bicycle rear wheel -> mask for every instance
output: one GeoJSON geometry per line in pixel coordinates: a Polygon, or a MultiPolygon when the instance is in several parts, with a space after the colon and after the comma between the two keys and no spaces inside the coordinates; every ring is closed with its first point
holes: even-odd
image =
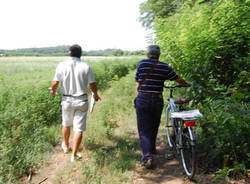
{"type": "Polygon", "coordinates": [[[180,141],[181,148],[180,150],[183,167],[185,172],[189,179],[192,179],[195,174],[196,166],[196,161],[195,148],[195,144],[194,135],[191,127],[184,127],[182,133],[180,141]]]}
{"type": "Polygon", "coordinates": [[[171,118],[170,115],[171,111],[170,113],[170,106],[167,106],[166,111],[166,131],[168,142],[169,147],[174,151],[176,151],[176,134],[175,119],[171,118]]]}

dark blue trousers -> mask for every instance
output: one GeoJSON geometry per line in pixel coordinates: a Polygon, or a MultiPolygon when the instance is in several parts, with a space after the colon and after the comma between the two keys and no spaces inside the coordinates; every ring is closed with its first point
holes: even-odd
{"type": "Polygon", "coordinates": [[[156,96],[151,96],[144,94],[138,94],[137,98],[136,99],[136,105],[137,123],[139,136],[140,140],[140,144],[142,149],[143,156],[142,157],[142,162],[145,162],[147,159],[152,158],[152,154],[155,153],[156,149],[156,145],[155,144],[159,126],[160,124],[161,117],[163,106],[163,98],[156,96]]]}

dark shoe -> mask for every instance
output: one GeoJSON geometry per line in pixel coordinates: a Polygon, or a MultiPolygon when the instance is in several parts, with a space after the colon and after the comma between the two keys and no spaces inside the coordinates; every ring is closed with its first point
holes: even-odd
{"type": "Polygon", "coordinates": [[[148,169],[153,169],[153,160],[151,158],[142,163],[143,166],[148,169]]]}

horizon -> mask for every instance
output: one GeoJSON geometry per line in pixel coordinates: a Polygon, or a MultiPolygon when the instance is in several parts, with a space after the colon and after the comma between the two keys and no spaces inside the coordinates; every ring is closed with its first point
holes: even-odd
{"type": "MultiPolygon", "coordinates": [[[[53,46],[37,47],[22,48],[12,49],[4,49],[0,48],[0,51],[12,51],[16,50],[31,49],[35,49],[50,48],[54,48],[64,46],[69,47],[72,45],[55,45],[57,46],[53,46]]],[[[115,50],[130,51],[134,51],[147,50],[145,49],[132,50],[128,50],[117,48],[106,48],[104,49],[86,50],[82,49],[82,51],[88,51],[86,52],[93,51],[100,51],[111,50],[115,50]]]]}

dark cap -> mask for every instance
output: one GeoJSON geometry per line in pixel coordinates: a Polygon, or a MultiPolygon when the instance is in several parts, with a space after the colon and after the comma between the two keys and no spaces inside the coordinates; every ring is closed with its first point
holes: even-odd
{"type": "Polygon", "coordinates": [[[147,54],[151,56],[160,56],[160,47],[157,45],[152,45],[148,46],[147,50],[147,54]]]}

